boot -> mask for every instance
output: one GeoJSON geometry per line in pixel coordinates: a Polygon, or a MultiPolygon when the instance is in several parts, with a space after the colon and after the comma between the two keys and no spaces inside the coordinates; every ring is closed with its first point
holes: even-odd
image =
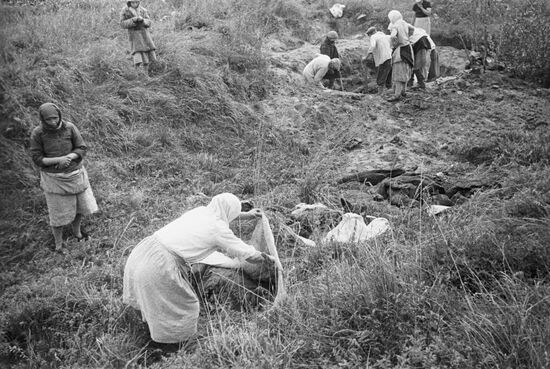
{"type": "Polygon", "coordinates": [[[385,86],[378,86],[377,88],[377,92],[379,95],[383,95],[384,94],[386,90],[385,86]]]}

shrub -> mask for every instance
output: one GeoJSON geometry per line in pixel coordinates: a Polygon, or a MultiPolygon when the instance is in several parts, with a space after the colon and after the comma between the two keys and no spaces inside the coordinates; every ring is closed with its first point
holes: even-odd
{"type": "Polygon", "coordinates": [[[530,0],[520,5],[510,8],[508,12],[506,21],[502,26],[502,38],[499,51],[499,56],[512,70],[517,75],[534,79],[546,87],[550,87],[550,42],[541,42],[541,40],[546,40],[547,36],[550,31],[550,6],[547,0],[530,0]]]}
{"type": "Polygon", "coordinates": [[[521,3],[513,0],[477,0],[473,2],[464,0],[452,1],[445,0],[438,3],[437,12],[447,23],[458,24],[455,31],[458,37],[462,37],[471,48],[478,51],[487,50],[488,55],[492,54],[501,62],[505,63],[509,70],[521,77],[533,79],[545,86],[550,86],[550,47],[548,42],[542,42],[550,30],[550,6],[546,0],[530,0],[521,3]]]}

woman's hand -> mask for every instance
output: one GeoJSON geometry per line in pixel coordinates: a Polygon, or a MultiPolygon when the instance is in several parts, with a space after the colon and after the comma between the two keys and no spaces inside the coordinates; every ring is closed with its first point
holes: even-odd
{"type": "Polygon", "coordinates": [[[59,158],[59,162],[58,162],[57,166],[62,169],[67,168],[71,163],[72,159],[72,155],[70,154],[64,156],[59,158]]]}
{"type": "Polygon", "coordinates": [[[253,264],[257,264],[261,263],[265,261],[275,262],[275,258],[263,252],[260,252],[245,259],[245,261],[246,261],[253,264]]]}
{"type": "Polygon", "coordinates": [[[257,208],[255,208],[248,211],[240,213],[239,218],[243,220],[258,219],[262,217],[264,213],[259,209],[257,208]]]}

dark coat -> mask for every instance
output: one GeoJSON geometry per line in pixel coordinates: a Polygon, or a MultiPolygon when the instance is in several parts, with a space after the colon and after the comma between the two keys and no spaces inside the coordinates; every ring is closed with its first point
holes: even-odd
{"type": "Polygon", "coordinates": [[[335,45],[333,41],[332,41],[327,38],[325,38],[324,42],[321,44],[320,49],[320,53],[325,55],[329,55],[330,59],[339,58],[339,54],[335,45]]]}
{"type": "Polygon", "coordinates": [[[126,6],[121,10],[120,17],[120,24],[122,28],[128,29],[130,45],[132,55],[137,52],[148,52],[156,49],[156,48],[151,37],[149,29],[152,24],[146,9],[140,6],[136,9],[126,6]],[[137,23],[133,19],[139,15],[143,18],[143,22],[137,23]]]}

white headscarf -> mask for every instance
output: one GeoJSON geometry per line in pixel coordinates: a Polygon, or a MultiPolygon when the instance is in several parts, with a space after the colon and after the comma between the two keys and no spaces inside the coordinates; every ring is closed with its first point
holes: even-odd
{"type": "Polygon", "coordinates": [[[218,217],[220,219],[228,224],[233,220],[240,214],[241,210],[241,203],[239,199],[234,195],[230,193],[223,193],[213,197],[211,201],[207,206],[207,208],[214,212],[218,217]]]}
{"type": "Polygon", "coordinates": [[[392,10],[388,13],[388,17],[391,23],[393,24],[402,19],[402,16],[400,12],[396,10],[392,10]]]}

